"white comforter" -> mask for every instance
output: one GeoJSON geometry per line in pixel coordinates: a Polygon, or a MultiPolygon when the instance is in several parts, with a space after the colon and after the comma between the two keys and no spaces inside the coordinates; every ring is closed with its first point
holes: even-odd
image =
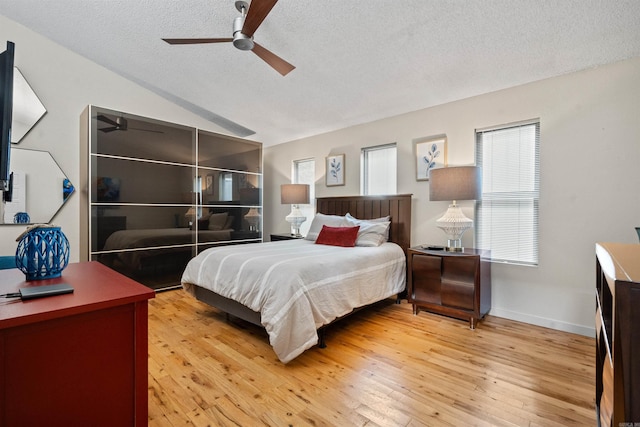
{"type": "Polygon", "coordinates": [[[360,247],[346,248],[316,244],[311,241],[300,239],[264,243],[228,246],[208,249],[190,261],[182,276],[183,287],[193,294],[195,285],[209,289],[225,297],[235,300],[261,314],[261,321],[269,335],[271,344],[280,360],[287,363],[318,342],[316,329],[350,312],[355,308],[375,302],[401,292],[405,287],[405,255],[400,247],[392,243],[385,243],[378,247],[360,247]]]}

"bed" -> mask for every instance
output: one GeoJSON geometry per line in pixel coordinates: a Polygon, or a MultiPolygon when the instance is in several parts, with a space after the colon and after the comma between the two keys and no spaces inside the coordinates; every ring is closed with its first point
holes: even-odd
{"type": "Polygon", "coordinates": [[[323,333],[327,326],[360,308],[404,292],[406,284],[406,251],[410,243],[411,215],[411,195],[363,196],[322,198],[317,199],[317,212],[322,215],[343,216],[348,213],[359,220],[369,220],[389,217],[388,242],[372,247],[340,247],[317,244],[311,240],[299,239],[207,249],[188,263],[181,280],[184,289],[198,299],[225,312],[265,328],[274,351],[282,363],[287,363],[315,344],[323,345],[323,333]]]}

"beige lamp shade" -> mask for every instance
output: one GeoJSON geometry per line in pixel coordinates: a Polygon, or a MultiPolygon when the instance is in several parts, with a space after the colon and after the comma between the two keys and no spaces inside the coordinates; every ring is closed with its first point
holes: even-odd
{"type": "Polygon", "coordinates": [[[455,201],[462,200],[476,200],[481,199],[482,189],[482,177],[481,168],[474,166],[462,166],[458,167],[448,167],[429,170],[429,193],[430,201],[452,201],[446,213],[436,221],[436,225],[445,232],[448,238],[446,251],[459,252],[465,251],[462,245],[462,236],[466,230],[473,226],[473,220],[466,217],[455,201]]]}
{"type": "Polygon", "coordinates": [[[310,204],[310,189],[308,184],[282,184],[281,187],[281,204],[310,204]]]}
{"type": "Polygon", "coordinates": [[[434,201],[473,200],[477,200],[481,199],[482,189],[482,179],[481,168],[474,166],[460,166],[456,167],[447,167],[429,170],[429,200],[434,201]]]}
{"type": "Polygon", "coordinates": [[[308,184],[283,184],[281,187],[281,204],[291,204],[292,208],[291,212],[285,219],[295,231],[291,234],[297,237],[301,237],[300,232],[300,225],[307,219],[297,206],[300,204],[310,204],[310,188],[308,184]]]}

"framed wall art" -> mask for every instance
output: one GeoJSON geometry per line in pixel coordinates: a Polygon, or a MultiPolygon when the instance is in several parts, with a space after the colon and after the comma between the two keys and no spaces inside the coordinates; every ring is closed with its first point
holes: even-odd
{"type": "Polygon", "coordinates": [[[214,193],[214,175],[208,174],[205,178],[205,194],[209,195],[213,195],[214,193]]]}
{"type": "Polygon", "coordinates": [[[326,157],[326,186],[338,186],[345,185],[344,177],[345,167],[345,154],[339,154],[326,157]]]}
{"type": "Polygon", "coordinates": [[[431,137],[422,138],[414,140],[416,163],[416,181],[424,181],[429,179],[429,170],[444,167],[447,165],[447,139],[445,134],[431,137]]]}

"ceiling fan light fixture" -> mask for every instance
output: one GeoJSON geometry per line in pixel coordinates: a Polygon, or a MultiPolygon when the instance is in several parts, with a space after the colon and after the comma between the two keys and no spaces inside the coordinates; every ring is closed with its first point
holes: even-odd
{"type": "Polygon", "coordinates": [[[128,127],[128,121],[123,117],[117,117],[116,120],[117,126],[116,126],[118,131],[119,130],[126,131],[128,127]]]}
{"type": "Polygon", "coordinates": [[[233,44],[237,49],[246,51],[247,50],[252,50],[254,46],[253,37],[248,36],[242,32],[245,21],[246,14],[245,13],[246,9],[242,9],[242,15],[235,18],[233,22],[233,44]]]}
{"type": "Polygon", "coordinates": [[[245,35],[241,33],[236,33],[233,40],[233,44],[237,49],[245,51],[252,50],[254,47],[254,43],[252,38],[245,35]]]}

